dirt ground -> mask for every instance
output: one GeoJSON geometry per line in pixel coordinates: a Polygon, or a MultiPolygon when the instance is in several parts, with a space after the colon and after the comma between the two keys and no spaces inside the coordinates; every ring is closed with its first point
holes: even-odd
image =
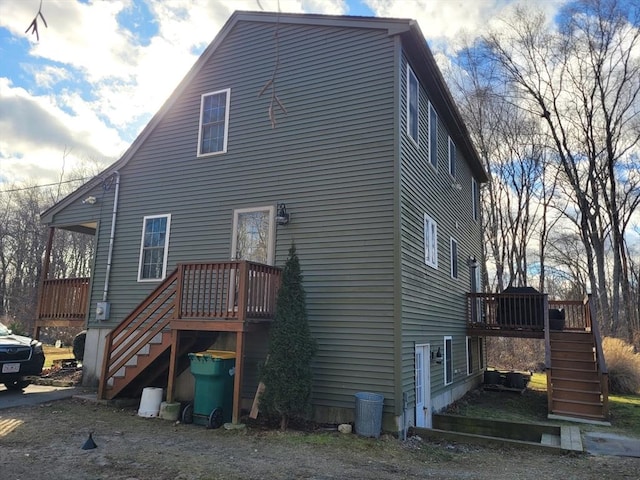
{"type": "Polygon", "coordinates": [[[185,425],[156,418],[142,418],[136,415],[136,406],[122,408],[69,399],[36,406],[0,410],[0,477],[4,480],[49,479],[58,478],[68,480],[107,479],[119,480],[198,479],[398,479],[421,478],[450,479],[539,479],[550,478],[573,479],[638,479],[640,475],[640,459],[568,454],[562,455],[542,453],[524,449],[474,446],[444,442],[429,442],[413,437],[404,442],[390,436],[384,436],[377,440],[319,430],[312,432],[291,431],[283,433],[255,424],[241,430],[211,430],[195,425],[185,425]],[[88,450],[81,449],[91,431],[98,448],[88,450]]]}

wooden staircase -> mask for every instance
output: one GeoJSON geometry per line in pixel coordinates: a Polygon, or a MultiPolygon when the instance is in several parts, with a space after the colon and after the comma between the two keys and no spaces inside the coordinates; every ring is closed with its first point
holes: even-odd
{"type": "Polygon", "coordinates": [[[175,377],[189,366],[187,353],[205,350],[213,344],[219,332],[237,332],[236,349],[240,357],[236,364],[236,391],[234,395],[234,413],[239,411],[238,395],[242,368],[243,335],[262,322],[270,322],[273,317],[276,296],[280,281],[280,268],[246,261],[181,264],[117,326],[107,334],[98,391],[98,399],[111,399],[117,396],[139,396],[145,386],[167,387],[169,399],[175,377]]]}
{"type": "Polygon", "coordinates": [[[548,371],[549,412],[554,415],[572,417],[598,421],[605,421],[607,417],[606,386],[603,387],[602,373],[599,369],[594,334],[590,331],[551,331],[550,336],[550,349],[551,367],[548,371]]]}

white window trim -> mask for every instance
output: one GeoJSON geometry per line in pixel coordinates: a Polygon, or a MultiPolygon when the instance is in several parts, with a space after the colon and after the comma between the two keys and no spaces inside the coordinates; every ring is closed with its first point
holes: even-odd
{"type": "Polygon", "coordinates": [[[479,186],[477,180],[474,178],[471,179],[472,183],[472,212],[473,220],[477,222],[479,219],[479,186]]]}
{"type": "Polygon", "coordinates": [[[468,376],[472,374],[473,372],[473,365],[470,365],[470,359],[472,364],[473,359],[472,354],[473,346],[472,337],[468,336],[466,336],[466,354],[467,374],[468,376]]]}
{"type": "Polygon", "coordinates": [[[419,144],[420,130],[420,106],[419,102],[420,96],[420,83],[417,78],[417,77],[411,68],[409,64],[407,64],[407,71],[406,84],[407,94],[406,117],[406,134],[417,147],[419,144]],[[410,85],[412,76],[415,79],[417,87],[416,91],[417,95],[416,102],[416,138],[413,137],[411,131],[411,92],[410,85]]]}
{"type": "Polygon", "coordinates": [[[438,247],[437,224],[430,216],[425,213],[424,216],[423,233],[425,264],[436,269],[438,268],[438,247]]]}
{"type": "Polygon", "coordinates": [[[166,277],[167,264],[171,219],[171,214],[162,214],[158,215],[143,216],[143,220],[139,256],[139,268],[137,282],[162,282],[166,277]],[[144,240],[145,230],[147,221],[156,218],[167,218],[165,239],[163,261],[162,274],[160,278],[142,278],[143,266],[144,240]]]}
{"type": "Polygon", "coordinates": [[[428,142],[429,146],[428,150],[429,150],[428,162],[433,168],[437,170],[438,166],[438,115],[436,110],[429,101],[428,121],[429,133],[429,138],[428,142]],[[434,125],[435,131],[432,139],[432,131],[431,126],[432,118],[431,114],[433,111],[435,123],[434,125]]]}
{"type": "Polygon", "coordinates": [[[453,343],[452,336],[444,336],[443,347],[444,352],[443,355],[443,363],[444,367],[443,371],[444,381],[444,386],[449,385],[453,383],[454,368],[453,363],[453,343]],[[449,352],[451,357],[451,378],[448,379],[449,381],[447,382],[447,373],[448,357],[449,355],[446,347],[447,343],[447,339],[451,341],[451,352],[449,352]]]}
{"type": "Polygon", "coordinates": [[[449,170],[449,174],[455,181],[456,177],[456,165],[457,149],[455,144],[451,137],[448,137],[448,156],[449,170]]]}
{"type": "Polygon", "coordinates": [[[450,275],[452,279],[458,279],[459,273],[458,250],[458,244],[457,240],[450,236],[450,275]],[[456,269],[454,276],[454,260],[456,269]],[[454,254],[454,243],[455,245],[455,257],[454,254]]]}
{"type": "Polygon", "coordinates": [[[199,116],[198,142],[197,149],[197,157],[206,157],[214,155],[222,154],[227,152],[229,121],[230,100],[231,88],[206,93],[201,95],[200,111],[199,116]],[[203,109],[205,98],[216,94],[226,93],[225,123],[224,133],[223,148],[221,151],[201,153],[202,129],[203,109]]]}
{"type": "Polygon", "coordinates": [[[249,207],[248,208],[234,209],[232,238],[231,255],[231,259],[235,260],[237,248],[237,235],[238,219],[240,214],[253,212],[264,211],[268,212],[269,220],[269,233],[268,231],[269,239],[268,238],[269,246],[267,256],[267,263],[270,265],[274,265],[275,250],[275,217],[276,207],[273,205],[269,206],[249,207]]]}

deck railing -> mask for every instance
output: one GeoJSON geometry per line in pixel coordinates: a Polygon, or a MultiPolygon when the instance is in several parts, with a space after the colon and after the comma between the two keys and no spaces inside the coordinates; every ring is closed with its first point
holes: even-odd
{"type": "Polygon", "coordinates": [[[174,320],[194,320],[236,322],[271,319],[275,312],[275,301],[280,282],[280,268],[244,261],[181,264],[115,328],[107,334],[101,379],[98,391],[99,398],[104,398],[107,382],[127,365],[133,357],[145,351],[150,343],[161,342],[174,320]]]}
{"type": "Polygon", "coordinates": [[[526,293],[522,294],[490,293],[468,293],[467,298],[467,323],[476,328],[505,331],[514,330],[526,330],[536,332],[543,332],[545,328],[545,314],[548,315],[550,330],[566,330],[587,331],[591,330],[591,321],[588,311],[588,305],[581,300],[548,300],[545,294],[536,294],[526,293]]]}
{"type": "Polygon", "coordinates": [[[90,278],[70,278],[66,279],[47,279],[43,281],[38,302],[37,320],[42,324],[47,321],[66,321],[73,320],[84,321],[87,312],[88,304],[88,295],[90,278]]]}

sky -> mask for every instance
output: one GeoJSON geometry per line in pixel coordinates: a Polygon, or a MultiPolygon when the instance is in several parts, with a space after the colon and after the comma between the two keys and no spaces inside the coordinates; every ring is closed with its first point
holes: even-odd
{"type": "MultiPolygon", "coordinates": [[[[235,10],[257,10],[385,17],[413,18],[417,21],[439,62],[447,62],[447,55],[455,53],[462,35],[476,37],[521,0],[118,0],[0,0],[0,191],[27,185],[45,185],[57,182],[60,178],[71,179],[80,166],[101,170],[119,158],[166,99],[235,10]],[[47,25],[38,17],[38,37],[28,28],[40,8],[47,25]]],[[[550,16],[567,0],[538,0],[550,16]]]]}

